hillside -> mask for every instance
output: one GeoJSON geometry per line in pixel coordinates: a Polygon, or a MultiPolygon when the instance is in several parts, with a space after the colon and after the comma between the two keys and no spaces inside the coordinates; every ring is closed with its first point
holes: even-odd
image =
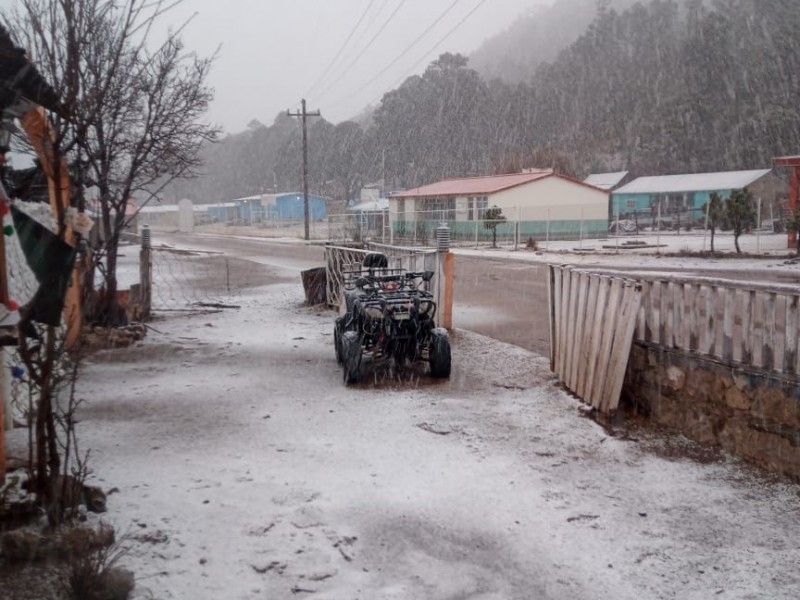
{"type": "MultiPolygon", "coordinates": [[[[586,30],[597,14],[598,0],[555,0],[552,5],[530,10],[521,16],[505,31],[487,40],[470,57],[470,66],[488,80],[499,78],[511,84],[530,81],[540,64],[554,60],[560,52],[576,41],[586,30]]],[[[610,6],[618,10],[630,7],[638,0],[611,0],[610,6]]]]}
{"type": "MultiPolygon", "coordinates": [[[[795,0],[734,0],[704,4],[701,0],[654,0],[619,11],[602,4],[581,35],[549,61],[540,63],[526,81],[513,83],[481,75],[464,56],[443,53],[422,75],[410,77],[384,97],[367,120],[334,124],[318,119],[309,127],[311,190],[342,201],[355,197],[360,185],[383,181],[389,189],[407,188],[449,177],[516,171],[524,167],[553,167],[578,178],[592,171],[629,170],[638,175],[769,167],[773,156],[800,152],[800,15],[795,0]]],[[[280,114],[271,126],[258,124],[207,149],[207,176],[172,188],[173,198],[186,196],[199,201],[217,201],[264,191],[300,188],[300,137],[295,123],[280,114]]],[[[568,4],[592,0],[564,0],[568,4]]]]}

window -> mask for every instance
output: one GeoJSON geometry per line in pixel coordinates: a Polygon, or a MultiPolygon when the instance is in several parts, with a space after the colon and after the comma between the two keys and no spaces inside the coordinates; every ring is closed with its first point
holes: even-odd
{"type": "Polygon", "coordinates": [[[475,220],[474,217],[474,198],[472,197],[468,197],[468,220],[471,221],[475,220]]]}
{"type": "Polygon", "coordinates": [[[488,207],[488,196],[484,196],[476,198],[476,206],[477,218],[482,219],[485,212],[488,207]]]}
{"type": "Polygon", "coordinates": [[[423,218],[430,221],[435,220],[455,220],[455,198],[437,198],[435,199],[425,199],[423,206],[424,214],[423,218]]]}
{"type": "Polygon", "coordinates": [[[629,209],[635,209],[637,208],[635,199],[629,199],[627,200],[626,201],[626,208],[629,209]]]}
{"type": "Polygon", "coordinates": [[[402,199],[398,199],[398,206],[397,210],[398,216],[398,220],[405,220],[405,214],[406,208],[405,204],[405,200],[404,198],[402,199]]]}

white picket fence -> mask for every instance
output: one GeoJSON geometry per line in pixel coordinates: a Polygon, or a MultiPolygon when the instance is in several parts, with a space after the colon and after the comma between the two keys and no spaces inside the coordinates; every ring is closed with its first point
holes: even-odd
{"type": "Polygon", "coordinates": [[[613,413],[617,409],[626,370],[641,300],[641,285],[623,276],[600,275],[563,266],[550,265],[549,283],[551,370],[557,373],[568,389],[603,414],[613,413]]]}
{"type": "Polygon", "coordinates": [[[632,342],[683,352],[730,366],[774,374],[800,382],[800,335],[800,286],[759,283],[711,278],[633,274],[602,270],[587,271],[566,266],[550,266],[551,368],[576,395],[602,412],[612,412],[616,409],[632,342]]]}
{"type": "Polygon", "coordinates": [[[748,367],[772,373],[795,376],[800,372],[800,354],[798,350],[798,328],[800,324],[800,286],[757,283],[698,277],[671,277],[637,276],[643,288],[642,306],[637,320],[636,341],[668,348],[679,349],[731,365],[748,367]]]}

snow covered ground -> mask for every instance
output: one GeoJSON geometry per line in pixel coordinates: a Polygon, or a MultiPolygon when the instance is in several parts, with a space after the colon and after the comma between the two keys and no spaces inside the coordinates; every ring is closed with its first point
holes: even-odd
{"type": "Polygon", "coordinates": [[[295,270],[283,269],[272,284],[247,293],[237,311],[172,316],[155,322],[143,344],[93,356],[84,373],[80,395],[88,401],[81,415],[82,448],[92,448],[91,462],[99,485],[121,490],[110,496],[107,518],[129,537],[130,552],[123,562],[137,573],[136,598],[181,599],[317,598],[374,600],[519,599],[796,598],[800,596],[800,500],[797,486],[772,482],[734,460],[705,451],[682,439],[630,429],[615,437],[581,414],[579,403],[560,390],[543,357],[461,330],[454,336],[454,369],[451,381],[435,382],[416,371],[397,379],[380,371],[359,387],[344,387],[332,348],[332,313],[302,306],[302,290],[295,270]]]}
{"type": "Polygon", "coordinates": [[[565,263],[584,266],[599,266],[605,268],[669,269],[698,272],[717,270],[751,272],[769,277],[769,273],[797,274],[800,284],[800,264],[793,260],[793,251],[787,249],[787,234],[745,234],[740,239],[740,245],[744,254],[741,258],[735,252],[732,235],[716,236],[715,247],[718,255],[699,257],[695,254],[710,250],[710,240],[697,232],[677,235],[662,235],[657,237],[653,234],[597,240],[540,242],[538,252],[521,247],[516,251],[507,246],[494,249],[483,247],[477,249],[467,248],[457,248],[453,250],[456,254],[548,263],[565,263]],[[649,247],[642,248],[626,246],[626,242],[642,242],[649,247]]]}

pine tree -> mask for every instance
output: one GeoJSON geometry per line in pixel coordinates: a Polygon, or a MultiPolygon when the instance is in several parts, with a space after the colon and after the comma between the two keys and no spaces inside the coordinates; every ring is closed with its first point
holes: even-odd
{"type": "Polygon", "coordinates": [[[735,247],[738,254],[742,253],[739,242],[739,237],[746,231],[755,226],[756,218],[756,210],[753,201],[753,194],[746,188],[742,190],[735,190],[726,204],[725,215],[733,230],[735,247]]]}

